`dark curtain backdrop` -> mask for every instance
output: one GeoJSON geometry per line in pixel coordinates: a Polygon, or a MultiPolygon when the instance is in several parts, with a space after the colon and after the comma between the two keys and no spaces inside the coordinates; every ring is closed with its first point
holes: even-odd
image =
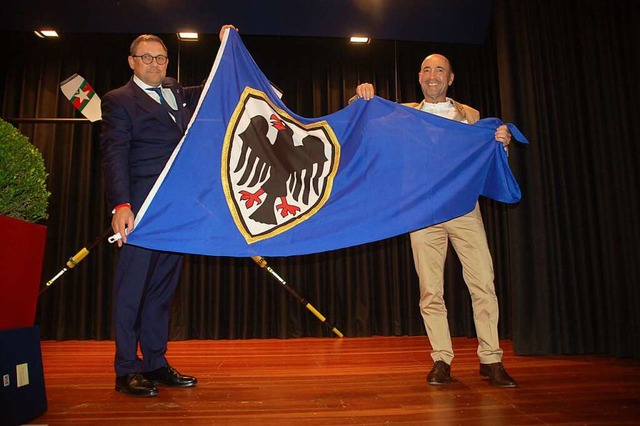
{"type": "MultiPolygon", "coordinates": [[[[514,123],[530,138],[530,147],[512,146],[509,159],[523,191],[523,200],[516,206],[480,199],[496,274],[496,286],[501,309],[500,336],[512,339],[517,354],[598,353],[640,357],[640,336],[637,199],[639,154],[635,102],[639,97],[636,25],[640,8],[634,1],[604,1],[588,8],[576,0],[495,1],[494,16],[486,42],[482,46],[374,40],[368,46],[354,46],[341,39],[324,38],[243,36],[243,41],[264,73],[284,92],[284,102],[298,115],[318,117],[343,108],[359,82],[373,82],[380,97],[407,102],[421,99],[416,72],[427,53],[440,52],[451,58],[457,78],[449,95],[480,110],[483,116],[498,116],[514,123]]],[[[425,334],[418,308],[418,288],[407,235],[343,250],[306,256],[268,259],[270,265],[347,336],[425,334]]],[[[249,259],[187,256],[173,308],[171,334],[174,339],[286,338],[308,336],[331,336],[331,332],[249,259]]],[[[2,118],[81,117],[59,91],[59,82],[76,72],[85,77],[100,95],[125,83],[132,73],[125,62],[129,44],[136,34],[65,34],[57,41],[40,40],[28,33],[4,33],[6,61],[0,68],[2,118]]],[[[103,197],[98,148],[100,124],[58,122],[36,124],[13,121],[43,153],[48,171],[51,199],[43,283],[61,269],[68,258],[108,227],[110,218],[103,197]]],[[[110,339],[111,280],[117,249],[104,243],[96,248],[78,267],[70,271],[40,298],[37,317],[44,339],[110,339]]],[[[199,43],[179,43],[172,34],[164,34],[170,57],[169,75],[177,76],[183,84],[199,84],[208,74],[219,44],[217,34],[205,35],[199,43]]],[[[462,279],[459,263],[451,249],[446,272],[446,297],[453,336],[475,336],[469,297],[462,279]]]]}
{"type": "Polygon", "coordinates": [[[606,0],[591,4],[577,1],[499,1],[494,2],[501,97],[504,118],[517,123],[531,139],[531,147],[516,152],[511,161],[525,194],[504,232],[510,234],[511,254],[509,269],[512,273],[512,320],[514,348],[520,353],[610,353],[622,356],[640,357],[640,262],[638,208],[640,152],[640,128],[637,103],[640,96],[637,25],[640,18],[640,8],[638,2],[623,0],[606,0]]]}

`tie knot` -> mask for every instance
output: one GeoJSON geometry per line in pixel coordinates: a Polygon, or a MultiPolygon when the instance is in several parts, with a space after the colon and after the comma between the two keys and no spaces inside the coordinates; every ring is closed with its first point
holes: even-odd
{"type": "Polygon", "coordinates": [[[155,92],[158,96],[161,104],[165,104],[166,102],[166,101],[162,93],[162,89],[159,87],[150,87],[146,89],[146,90],[155,92]]]}

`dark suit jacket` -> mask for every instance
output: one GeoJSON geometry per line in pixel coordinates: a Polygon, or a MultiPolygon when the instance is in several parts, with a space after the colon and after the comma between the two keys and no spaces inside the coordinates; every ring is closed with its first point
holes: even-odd
{"type": "Polygon", "coordinates": [[[137,85],[132,78],[128,83],[107,93],[102,99],[102,128],[100,145],[108,205],[109,209],[126,202],[131,203],[135,212],[137,212],[183,135],[196,104],[203,87],[182,88],[174,78],[165,78],[162,86],[170,88],[176,100],[178,109],[175,113],[179,116],[184,128],[180,126],[170,117],[166,108],[154,100],[137,85]]]}

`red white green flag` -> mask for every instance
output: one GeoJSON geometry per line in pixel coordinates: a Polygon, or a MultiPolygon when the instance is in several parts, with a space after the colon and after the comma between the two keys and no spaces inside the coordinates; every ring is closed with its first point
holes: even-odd
{"type": "Polygon", "coordinates": [[[97,121],[101,119],[101,113],[100,100],[91,85],[81,76],[77,74],[75,74],[60,83],[61,90],[70,102],[71,101],[75,108],[83,114],[88,119],[93,122],[97,121]]]}

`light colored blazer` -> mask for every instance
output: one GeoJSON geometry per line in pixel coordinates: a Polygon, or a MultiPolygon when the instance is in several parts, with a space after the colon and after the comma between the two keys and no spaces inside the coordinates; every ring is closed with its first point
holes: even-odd
{"type": "MultiPolygon", "coordinates": [[[[480,117],[479,111],[469,106],[455,101],[456,100],[451,99],[452,102],[458,114],[452,119],[456,121],[461,121],[466,120],[467,123],[472,124],[478,121],[480,117]]],[[[417,109],[421,109],[425,101],[418,103],[403,103],[402,105],[417,109]]]]}
{"type": "MultiPolygon", "coordinates": [[[[457,113],[453,120],[462,121],[466,120],[467,123],[472,124],[478,121],[480,117],[479,111],[467,105],[463,104],[451,99],[452,102],[457,111],[457,113]]],[[[421,109],[425,101],[424,100],[419,103],[411,102],[413,103],[402,103],[402,105],[417,109],[421,109]]],[[[350,104],[359,98],[356,94],[348,100],[348,104],[350,104]]]]}

